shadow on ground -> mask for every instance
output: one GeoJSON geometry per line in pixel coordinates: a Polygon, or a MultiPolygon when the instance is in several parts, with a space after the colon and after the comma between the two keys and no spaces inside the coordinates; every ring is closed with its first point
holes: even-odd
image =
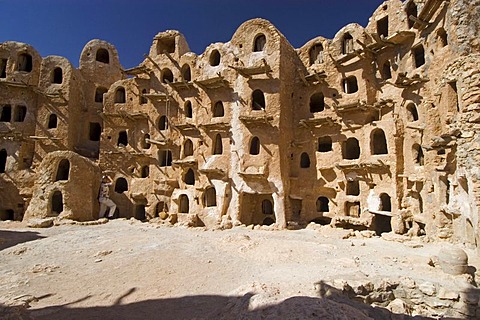
{"type": "Polygon", "coordinates": [[[39,239],[45,238],[44,236],[40,236],[38,232],[23,231],[0,230],[0,251],[5,249],[16,245],[22,243],[39,239]]]}

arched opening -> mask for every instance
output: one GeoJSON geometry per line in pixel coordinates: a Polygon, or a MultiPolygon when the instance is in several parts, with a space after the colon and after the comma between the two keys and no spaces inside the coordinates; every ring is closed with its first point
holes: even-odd
{"type": "Polygon", "coordinates": [[[189,168],[186,173],[184,177],[184,180],[185,184],[190,185],[194,185],[195,183],[195,176],[194,171],[190,168],[189,168]]]}
{"type": "Polygon", "coordinates": [[[161,202],[158,202],[155,208],[155,217],[162,217],[161,213],[168,213],[168,205],[163,201],[159,201],[161,202]]]}
{"type": "Polygon", "coordinates": [[[316,200],[316,211],[319,212],[329,212],[329,200],[327,197],[321,196],[316,200]]]}
{"type": "Polygon", "coordinates": [[[413,160],[416,165],[423,166],[424,164],[424,156],[422,148],[419,144],[415,144],[412,146],[412,150],[413,160]]]}
{"type": "Polygon", "coordinates": [[[168,118],[164,115],[160,117],[158,122],[158,126],[159,130],[167,130],[168,128],[168,118]]]}
{"type": "Polygon", "coordinates": [[[388,150],[387,143],[384,131],[381,129],[375,129],[372,133],[371,142],[371,146],[372,154],[375,155],[388,154],[388,150]]]}
{"type": "Polygon", "coordinates": [[[418,112],[416,107],[414,103],[409,103],[406,108],[407,110],[407,119],[409,122],[413,122],[419,120],[418,112]]]}
{"type": "Polygon", "coordinates": [[[221,56],[218,50],[216,50],[216,49],[212,51],[209,58],[209,64],[212,66],[217,66],[219,65],[221,60],[221,56]]]}
{"type": "Polygon", "coordinates": [[[145,89],[143,89],[140,96],[140,104],[147,104],[148,102],[148,100],[145,95],[147,94],[147,90],[145,89]]]}
{"type": "Polygon", "coordinates": [[[274,214],[273,205],[273,204],[270,200],[266,199],[265,198],[262,202],[262,213],[266,215],[270,215],[274,214]]]}
{"type": "Polygon", "coordinates": [[[193,144],[191,140],[189,139],[187,139],[184,144],[183,149],[183,150],[184,157],[192,156],[193,154],[193,144]]]}
{"type": "Polygon", "coordinates": [[[70,163],[69,160],[65,159],[62,159],[59,163],[57,169],[57,171],[55,181],[68,180],[69,178],[70,167],[70,163]]]}
{"type": "Polygon", "coordinates": [[[222,138],[220,134],[217,134],[215,137],[214,145],[213,150],[213,154],[215,155],[219,155],[223,153],[223,149],[222,138]]]}
{"type": "Polygon", "coordinates": [[[15,107],[14,116],[14,121],[17,122],[23,122],[25,119],[27,112],[27,107],[22,105],[18,105],[15,107]]]}
{"type": "Polygon", "coordinates": [[[415,68],[417,68],[425,64],[425,54],[424,49],[422,45],[419,45],[412,49],[412,53],[414,61],[415,68]]]}
{"type": "Polygon", "coordinates": [[[162,70],[162,75],[161,79],[163,83],[172,83],[174,79],[173,74],[171,70],[167,68],[166,68],[162,70]]]}
{"type": "Polygon", "coordinates": [[[189,200],[187,195],[183,194],[179,196],[179,213],[188,213],[189,211],[189,200]]]}
{"type": "Polygon", "coordinates": [[[301,154],[300,163],[300,167],[303,168],[309,168],[310,166],[310,159],[308,153],[304,152],[301,154]]]}
{"type": "Polygon", "coordinates": [[[125,88],[119,86],[115,92],[114,104],[115,103],[125,103],[126,101],[126,93],[125,88]]]}
{"type": "Polygon", "coordinates": [[[21,53],[18,57],[17,66],[17,70],[20,71],[27,72],[31,72],[33,68],[33,60],[31,55],[27,53],[21,53]]]}
{"type": "Polygon", "coordinates": [[[62,84],[63,80],[63,72],[61,68],[59,66],[52,71],[51,78],[51,82],[55,84],[62,84]]]}
{"type": "Polygon", "coordinates": [[[381,193],[380,196],[380,211],[384,211],[391,212],[391,197],[387,194],[385,193],[381,193]]]}
{"type": "Polygon", "coordinates": [[[118,135],[117,146],[120,147],[126,147],[128,144],[128,136],[127,131],[120,131],[118,135]]]}
{"type": "Polygon", "coordinates": [[[0,152],[0,173],[5,173],[6,168],[7,154],[6,150],[5,149],[1,149],[0,152]]]}
{"type": "Polygon", "coordinates": [[[265,35],[261,34],[260,34],[256,36],[254,42],[254,52],[260,52],[264,50],[266,43],[266,39],[265,35]]]}
{"type": "Polygon", "coordinates": [[[324,98],[324,94],[321,92],[317,92],[310,97],[310,112],[313,113],[324,111],[325,105],[324,98]]]}
{"type": "Polygon", "coordinates": [[[2,108],[1,114],[0,117],[0,122],[10,122],[11,120],[12,113],[12,109],[11,105],[4,105],[2,108]]]}
{"type": "Polygon", "coordinates": [[[135,216],[134,214],[135,219],[142,221],[146,220],[146,212],[145,207],[147,207],[143,204],[138,204],[136,205],[135,206],[135,216]]]}
{"type": "Polygon", "coordinates": [[[146,165],[141,168],[141,178],[146,178],[148,177],[150,172],[149,167],[150,166],[146,165]]]}
{"type": "Polygon", "coordinates": [[[360,193],[360,189],[359,182],[358,180],[354,180],[352,181],[347,181],[346,188],[346,195],[358,196],[360,193]]]}
{"type": "Polygon", "coordinates": [[[104,94],[108,91],[107,88],[101,87],[97,87],[95,92],[95,96],[94,101],[97,102],[103,102],[104,98],[104,94]]]}
{"type": "Polygon", "coordinates": [[[389,61],[387,61],[383,63],[381,74],[383,80],[387,80],[392,78],[391,70],[391,66],[389,61]]]}
{"type": "Polygon", "coordinates": [[[122,193],[126,191],[128,191],[128,183],[126,179],[122,177],[121,177],[117,179],[115,183],[115,187],[114,189],[116,193],[122,193]]]}
{"type": "Polygon", "coordinates": [[[160,150],[159,153],[159,158],[160,166],[164,167],[165,166],[171,166],[172,164],[172,154],[171,150],[160,150]]]}
{"type": "Polygon", "coordinates": [[[109,64],[109,54],[108,50],[104,48],[101,48],[97,50],[96,55],[96,61],[101,62],[107,64],[109,64]]]}
{"type": "Polygon", "coordinates": [[[55,114],[50,114],[49,119],[48,117],[48,121],[47,128],[50,129],[57,128],[58,120],[57,115],[55,114]]]}
{"type": "Polygon", "coordinates": [[[214,105],[213,110],[213,117],[223,117],[224,115],[224,107],[222,102],[221,101],[217,101],[214,105]]]}
{"type": "Polygon", "coordinates": [[[0,59],[0,78],[6,78],[7,75],[6,74],[7,69],[8,59],[0,59]]]}
{"type": "Polygon", "coordinates": [[[445,29],[441,28],[440,28],[437,33],[438,40],[439,46],[440,47],[444,47],[448,45],[448,37],[446,32],[445,29]]]}
{"type": "Polygon", "coordinates": [[[417,12],[417,7],[414,1],[413,0],[409,2],[406,8],[406,11],[408,28],[412,28],[416,22],[410,17],[417,18],[418,13],[417,12]]]}
{"type": "Polygon", "coordinates": [[[214,187],[208,187],[205,191],[203,201],[205,206],[208,207],[213,207],[217,205],[216,198],[216,191],[214,187]]]}
{"type": "Polygon", "coordinates": [[[63,212],[63,197],[61,191],[56,190],[52,195],[51,200],[51,214],[56,216],[63,212]]]}
{"type": "Polygon", "coordinates": [[[181,69],[183,81],[188,82],[192,81],[191,80],[191,69],[189,65],[188,64],[184,64],[181,69]]]}
{"type": "Polygon", "coordinates": [[[348,94],[354,93],[358,91],[358,87],[357,78],[354,76],[350,76],[342,80],[342,84],[344,92],[348,94]]]}
{"type": "Polygon", "coordinates": [[[320,152],[327,152],[332,151],[332,138],[329,136],[325,136],[323,137],[319,137],[318,140],[318,146],[317,151],[320,152]]]}
{"type": "Polygon", "coordinates": [[[386,38],[388,37],[389,25],[388,16],[386,16],[383,18],[378,20],[377,23],[377,32],[378,36],[386,38]]]}
{"type": "Polygon", "coordinates": [[[324,49],[322,44],[316,44],[312,46],[309,51],[309,61],[310,65],[312,65],[318,63],[323,63],[323,53],[324,49]]]}
{"type": "Polygon", "coordinates": [[[358,140],[355,138],[348,138],[346,142],[343,145],[342,151],[343,159],[351,160],[360,158],[360,148],[358,140]]]}
{"type": "Polygon", "coordinates": [[[351,33],[345,33],[342,39],[342,54],[348,54],[353,52],[354,43],[353,41],[353,37],[349,34],[351,33]]]}
{"type": "Polygon", "coordinates": [[[100,123],[94,122],[90,122],[89,125],[89,140],[92,141],[100,141],[101,133],[102,129],[100,123]]]}
{"type": "Polygon", "coordinates": [[[193,118],[193,111],[192,104],[188,99],[185,103],[184,108],[184,113],[186,118],[193,118]]]}
{"type": "Polygon", "coordinates": [[[255,136],[255,137],[252,138],[250,142],[250,148],[249,153],[252,155],[258,155],[260,151],[260,142],[259,138],[255,136]]]}
{"type": "Polygon", "coordinates": [[[252,110],[265,110],[266,106],[264,93],[260,90],[256,89],[258,90],[254,90],[252,94],[252,110]]]}

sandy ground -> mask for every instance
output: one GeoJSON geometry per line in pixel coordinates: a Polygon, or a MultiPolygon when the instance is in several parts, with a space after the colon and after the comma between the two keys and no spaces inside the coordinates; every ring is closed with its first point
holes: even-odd
{"type": "MultiPolygon", "coordinates": [[[[379,237],[342,239],[349,231],[320,227],[298,230],[270,231],[239,227],[229,230],[211,230],[153,225],[136,221],[114,220],[105,224],[90,226],[66,225],[43,229],[30,229],[19,223],[0,222],[0,305],[22,304],[30,307],[24,317],[36,319],[359,319],[369,318],[359,308],[318,297],[318,282],[342,279],[403,279],[407,277],[419,283],[425,282],[440,283],[445,287],[456,280],[429,264],[430,257],[436,255],[444,244],[424,242],[417,238],[403,242],[387,241],[379,237]]],[[[470,259],[470,265],[480,267],[479,260],[473,251],[466,250],[470,259]]]]}

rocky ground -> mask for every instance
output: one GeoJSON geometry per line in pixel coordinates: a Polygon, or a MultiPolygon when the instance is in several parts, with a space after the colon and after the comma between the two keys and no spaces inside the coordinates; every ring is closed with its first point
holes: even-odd
{"type": "Polygon", "coordinates": [[[368,319],[406,319],[418,315],[434,318],[479,319],[478,294],[475,284],[476,270],[480,265],[480,260],[475,251],[464,248],[469,257],[469,274],[454,276],[442,272],[435,257],[448,243],[434,243],[425,238],[410,238],[388,234],[383,237],[377,237],[368,232],[355,232],[310,224],[306,229],[275,231],[240,226],[229,230],[206,230],[202,228],[172,227],[119,219],[96,225],[63,225],[39,229],[28,228],[21,222],[0,222],[0,319],[368,319]]]}

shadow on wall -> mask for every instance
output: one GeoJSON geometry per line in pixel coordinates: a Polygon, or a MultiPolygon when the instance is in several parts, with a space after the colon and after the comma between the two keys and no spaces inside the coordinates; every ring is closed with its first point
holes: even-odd
{"type": "Polygon", "coordinates": [[[40,236],[38,232],[24,231],[25,232],[15,231],[0,230],[0,251],[5,249],[16,245],[22,243],[39,239],[45,238],[44,236],[40,236]]]}

